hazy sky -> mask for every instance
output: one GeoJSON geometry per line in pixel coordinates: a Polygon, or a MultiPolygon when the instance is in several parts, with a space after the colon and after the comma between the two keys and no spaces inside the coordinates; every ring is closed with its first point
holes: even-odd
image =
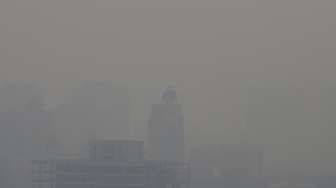
{"type": "MultiPolygon", "coordinates": [[[[258,99],[266,93],[259,89],[276,88],[278,84],[291,94],[305,95],[304,104],[311,110],[303,113],[305,118],[313,114],[321,114],[323,109],[328,109],[328,102],[322,103],[321,90],[326,91],[330,87],[336,88],[336,52],[336,2],[332,0],[195,0],[173,0],[167,1],[145,0],[130,1],[120,0],[1,0],[0,4],[0,80],[31,80],[43,82],[47,87],[51,103],[56,103],[75,85],[86,80],[110,80],[115,83],[127,85],[132,93],[132,126],[137,137],[144,138],[144,128],[152,103],[158,102],[161,90],[168,84],[176,85],[180,99],[184,106],[188,143],[195,145],[203,143],[236,143],[243,141],[267,143],[274,160],[301,159],[326,161],[336,156],[336,150],[331,148],[336,141],[332,137],[330,125],[336,122],[326,122],[319,115],[307,123],[311,125],[309,130],[303,125],[295,127],[296,133],[291,134],[293,127],[285,126],[280,130],[283,136],[279,136],[277,123],[273,124],[271,120],[264,124],[256,126],[249,122],[249,113],[254,107],[247,106],[261,93],[258,99]],[[252,98],[249,94],[251,87],[254,93],[252,98]],[[320,146],[328,146],[328,149],[322,150],[320,146]],[[297,87],[302,89],[298,94],[297,87]],[[309,149],[313,145],[315,149],[309,149]]],[[[274,103],[273,108],[279,107],[274,103]]]]}

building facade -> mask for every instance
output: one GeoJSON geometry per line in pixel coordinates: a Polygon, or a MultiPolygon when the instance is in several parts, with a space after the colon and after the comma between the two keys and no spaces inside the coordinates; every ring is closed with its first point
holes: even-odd
{"type": "Polygon", "coordinates": [[[128,162],[133,162],[144,161],[144,142],[142,141],[119,140],[93,140],[90,144],[90,159],[93,160],[108,161],[112,161],[119,162],[117,161],[128,162]]]}
{"type": "Polygon", "coordinates": [[[137,141],[107,141],[98,140],[90,145],[91,150],[90,159],[70,159],[48,160],[39,160],[33,161],[33,188],[188,188],[189,184],[189,165],[184,163],[153,161],[148,161],[144,160],[143,151],[143,142],[137,141]]]}
{"type": "Polygon", "coordinates": [[[83,160],[53,160],[51,161],[33,161],[33,187],[36,188],[178,188],[187,187],[189,179],[187,175],[189,167],[175,163],[165,163],[156,161],[122,162],[83,160]]]}
{"type": "Polygon", "coordinates": [[[154,160],[173,161],[184,161],[184,152],[185,148],[184,135],[184,120],[181,105],[177,103],[177,98],[175,90],[171,87],[169,87],[162,93],[162,100],[160,104],[154,104],[152,107],[152,111],[149,119],[148,126],[148,143],[149,155],[150,159],[154,160]]]}

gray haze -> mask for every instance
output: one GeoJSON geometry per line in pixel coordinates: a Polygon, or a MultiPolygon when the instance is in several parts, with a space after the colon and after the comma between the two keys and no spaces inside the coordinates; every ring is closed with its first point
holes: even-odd
{"type": "Polygon", "coordinates": [[[131,100],[131,118],[130,125],[133,138],[145,138],[145,129],[152,104],[157,102],[162,88],[169,84],[175,85],[184,110],[188,146],[204,144],[256,143],[266,147],[266,160],[274,164],[313,171],[336,170],[335,162],[336,150],[334,146],[336,140],[334,136],[335,128],[336,65],[335,61],[336,37],[336,2],[329,0],[206,0],[165,1],[143,0],[133,1],[113,0],[1,0],[0,5],[0,81],[20,81],[27,80],[41,83],[47,90],[48,108],[57,108],[75,87],[86,81],[108,81],[128,87],[131,100]]]}
{"type": "Polygon", "coordinates": [[[58,107],[52,111],[53,125],[56,134],[67,154],[75,154],[75,155],[87,152],[85,148],[88,143],[88,139],[114,139],[129,139],[129,99],[127,89],[110,84],[106,82],[86,82],[85,84],[81,84],[73,89],[71,96],[64,99],[64,102],[58,107]]]}

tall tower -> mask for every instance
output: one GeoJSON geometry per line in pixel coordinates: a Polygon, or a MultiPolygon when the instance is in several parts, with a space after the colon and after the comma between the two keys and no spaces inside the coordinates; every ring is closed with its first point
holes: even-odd
{"type": "Polygon", "coordinates": [[[178,104],[176,92],[173,87],[170,86],[163,92],[160,104],[154,104],[152,107],[152,111],[149,119],[148,126],[148,141],[149,155],[150,159],[154,160],[173,161],[184,161],[184,129],[182,109],[180,104],[178,104]]]}

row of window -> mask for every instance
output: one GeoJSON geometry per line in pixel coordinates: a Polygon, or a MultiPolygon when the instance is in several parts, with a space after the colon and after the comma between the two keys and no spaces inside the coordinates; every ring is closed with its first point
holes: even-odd
{"type": "Polygon", "coordinates": [[[127,174],[140,174],[147,173],[145,172],[149,169],[145,167],[130,167],[116,166],[110,167],[112,166],[94,166],[74,165],[57,165],[56,168],[56,172],[78,173],[99,173],[110,174],[108,173],[114,174],[118,174],[122,173],[127,174]]]}
{"type": "Polygon", "coordinates": [[[103,176],[93,175],[95,176],[89,175],[57,175],[56,178],[56,182],[78,182],[93,183],[112,184],[143,184],[147,182],[148,182],[147,177],[143,176],[103,176]]]}
{"type": "Polygon", "coordinates": [[[79,184],[57,184],[56,183],[55,188],[151,188],[145,185],[116,185],[110,186],[112,185],[96,184],[86,184],[83,183],[79,184]]]}

